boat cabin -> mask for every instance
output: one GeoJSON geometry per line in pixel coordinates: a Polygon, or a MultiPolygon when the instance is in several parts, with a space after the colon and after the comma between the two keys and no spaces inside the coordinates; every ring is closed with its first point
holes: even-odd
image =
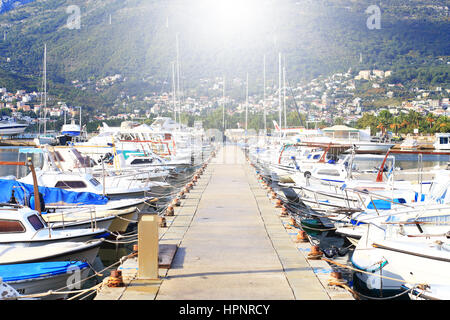
{"type": "Polygon", "coordinates": [[[437,150],[450,150],[450,133],[436,133],[436,139],[434,144],[434,148],[437,150]]]}
{"type": "Polygon", "coordinates": [[[360,130],[348,127],[344,125],[336,125],[331,127],[323,129],[324,136],[328,137],[334,140],[351,141],[370,140],[370,133],[363,130],[360,130]]]}
{"type": "Polygon", "coordinates": [[[20,239],[27,238],[32,238],[38,231],[47,227],[46,223],[39,215],[36,211],[26,207],[20,208],[5,206],[0,207],[0,242],[15,240],[20,234],[20,239]]]}
{"type": "MultiPolygon", "coordinates": [[[[103,186],[95,177],[90,174],[50,171],[36,170],[37,182],[39,186],[54,187],[68,190],[72,191],[83,192],[90,192],[100,194],[102,194],[103,190],[103,186]]],[[[25,177],[19,180],[24,183],[33,184],[32,176],[30,174],[25,177]]]]}

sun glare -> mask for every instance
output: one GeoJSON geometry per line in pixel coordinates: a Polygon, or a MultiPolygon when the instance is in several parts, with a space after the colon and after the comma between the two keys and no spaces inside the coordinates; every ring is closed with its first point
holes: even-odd
{"type": "Polygon", "coordinates": [[[265,8],[264,1],[248,0],[199,0],[197,4],[198,12],[198,18],[202,23],[203,27],[213,32],[226,36],[236,35],[242,32],[251,32],[260,29],[265,22],[265,8]]]}

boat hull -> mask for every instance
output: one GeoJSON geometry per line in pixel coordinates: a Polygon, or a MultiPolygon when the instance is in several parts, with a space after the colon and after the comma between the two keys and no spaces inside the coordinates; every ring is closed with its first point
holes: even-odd
{"type": "Polygon", "coordinates": [[[16,135],[20,134],[24,132],[28,126],[29,125],[25,125],[15,124],[16,125],[6,126],[0,126],[0,136],[7,136],[16,135]]]}
{"type": "MultiPolygon", "coordinates": [[[[55,290],[59,289],[64,288],[70,284],[70,278],[74,277],[75,272],[69,272],[67,273],[53,276],[27,280],[15,281],[7,282],[7,284],[14,288],[17,292],[23,295],[32,295],[37,294],[44,293],[50,290],[55,290]]],[[[46,300],[54,300],[65,299],[68,297],[68,293],[64,293],[62,294],[54,294],[44,295],[39,299],[46,300]]],[[[80,270],[81,274],[79,276],[80,280],[86,278],[90,270],[89,268],[87,268],[80,270]]],[[[60,291],[68,292],[67,288],[60,291]]]]}
{"type": "Polygon", "coordinates": [[[44,254],[40,257],[36,257],[28,256],[24,258],[14,258],[14,261],[4,259],[0,259],[0,265],[4,265],[20,263],[31,263],[44,262],[67,261],[80,261],[87,262],[92,265],[94,261],[98,254],[102,241],[97,240],[86,244],[82,246],[77,246],[72,249],[67,250],[59,252],[51,253],[47,255],[44,254]]]}

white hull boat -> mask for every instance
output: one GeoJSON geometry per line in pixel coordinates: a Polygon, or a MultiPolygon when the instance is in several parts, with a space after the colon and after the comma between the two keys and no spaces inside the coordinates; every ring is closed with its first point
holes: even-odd
{"type": "Polygon", "coordinates": [[[40,299],[46,300],[63,299],[67,298],[68,292],[76,287],[76,282],[86,278],[90,270],[88,263],[78,262],[40,262],[42,263],[18,264],[14,265],[0,266],[0,277],[2,277],[4,282],[16,290],[20,294],[24,296],[35,295],[40,299]],[[45,294],[51,290],[64,292],[60,294],[45,294]]]}
{"type": "Polygon", "coordinates": [[[95,238],[101,238],[107,234],[107,230],[95,228],[89,229],[57,230],[53,230],[47,226],[46,222],[41,218],[38,212],[25,207],[11,208],[3,209],[0,219],[0,245],[10,245],[26,247],[36,247],[47,244],[70,241],[75,242],[85,242],[95,238]]]}
{"type": "Polygon", "coordinates": [[[63,242],[44,245],[37,247],[25,247],[10,245],[0,245],[0,265],[5,265],[23,263],[48,262],[55,261],[86,261],[91,264],[93,263],[98,253],[100,247],[103,242],[102,238],[85,242],[63,242]]]}

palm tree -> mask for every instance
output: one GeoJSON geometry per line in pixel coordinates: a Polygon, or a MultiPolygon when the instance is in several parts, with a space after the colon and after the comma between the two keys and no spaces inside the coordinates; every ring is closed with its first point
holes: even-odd
{"type": "Polygon", "coordinates": [[[394,130],[395,130],[395,134],[396,136],[398,135],[398,131],[399,125],[398,123],[394,123],[390,125],[390,128],[394,130]]]}
{"type": "Polygon", "coordinates": [[[391,123],[390,128],[395,130],[395,134],[397,137],[398,133],[398,130],[401,125],[399,122],[398,118],[396,117],[395,117],[392,124],[391,123]]]}
{"type": "Polygon", "coordinates": [[[432,115],[429,115],[426,119],[430,124],[430,130],[432,127],[433,122],[435,122],[435,120],[432,115]]]}

